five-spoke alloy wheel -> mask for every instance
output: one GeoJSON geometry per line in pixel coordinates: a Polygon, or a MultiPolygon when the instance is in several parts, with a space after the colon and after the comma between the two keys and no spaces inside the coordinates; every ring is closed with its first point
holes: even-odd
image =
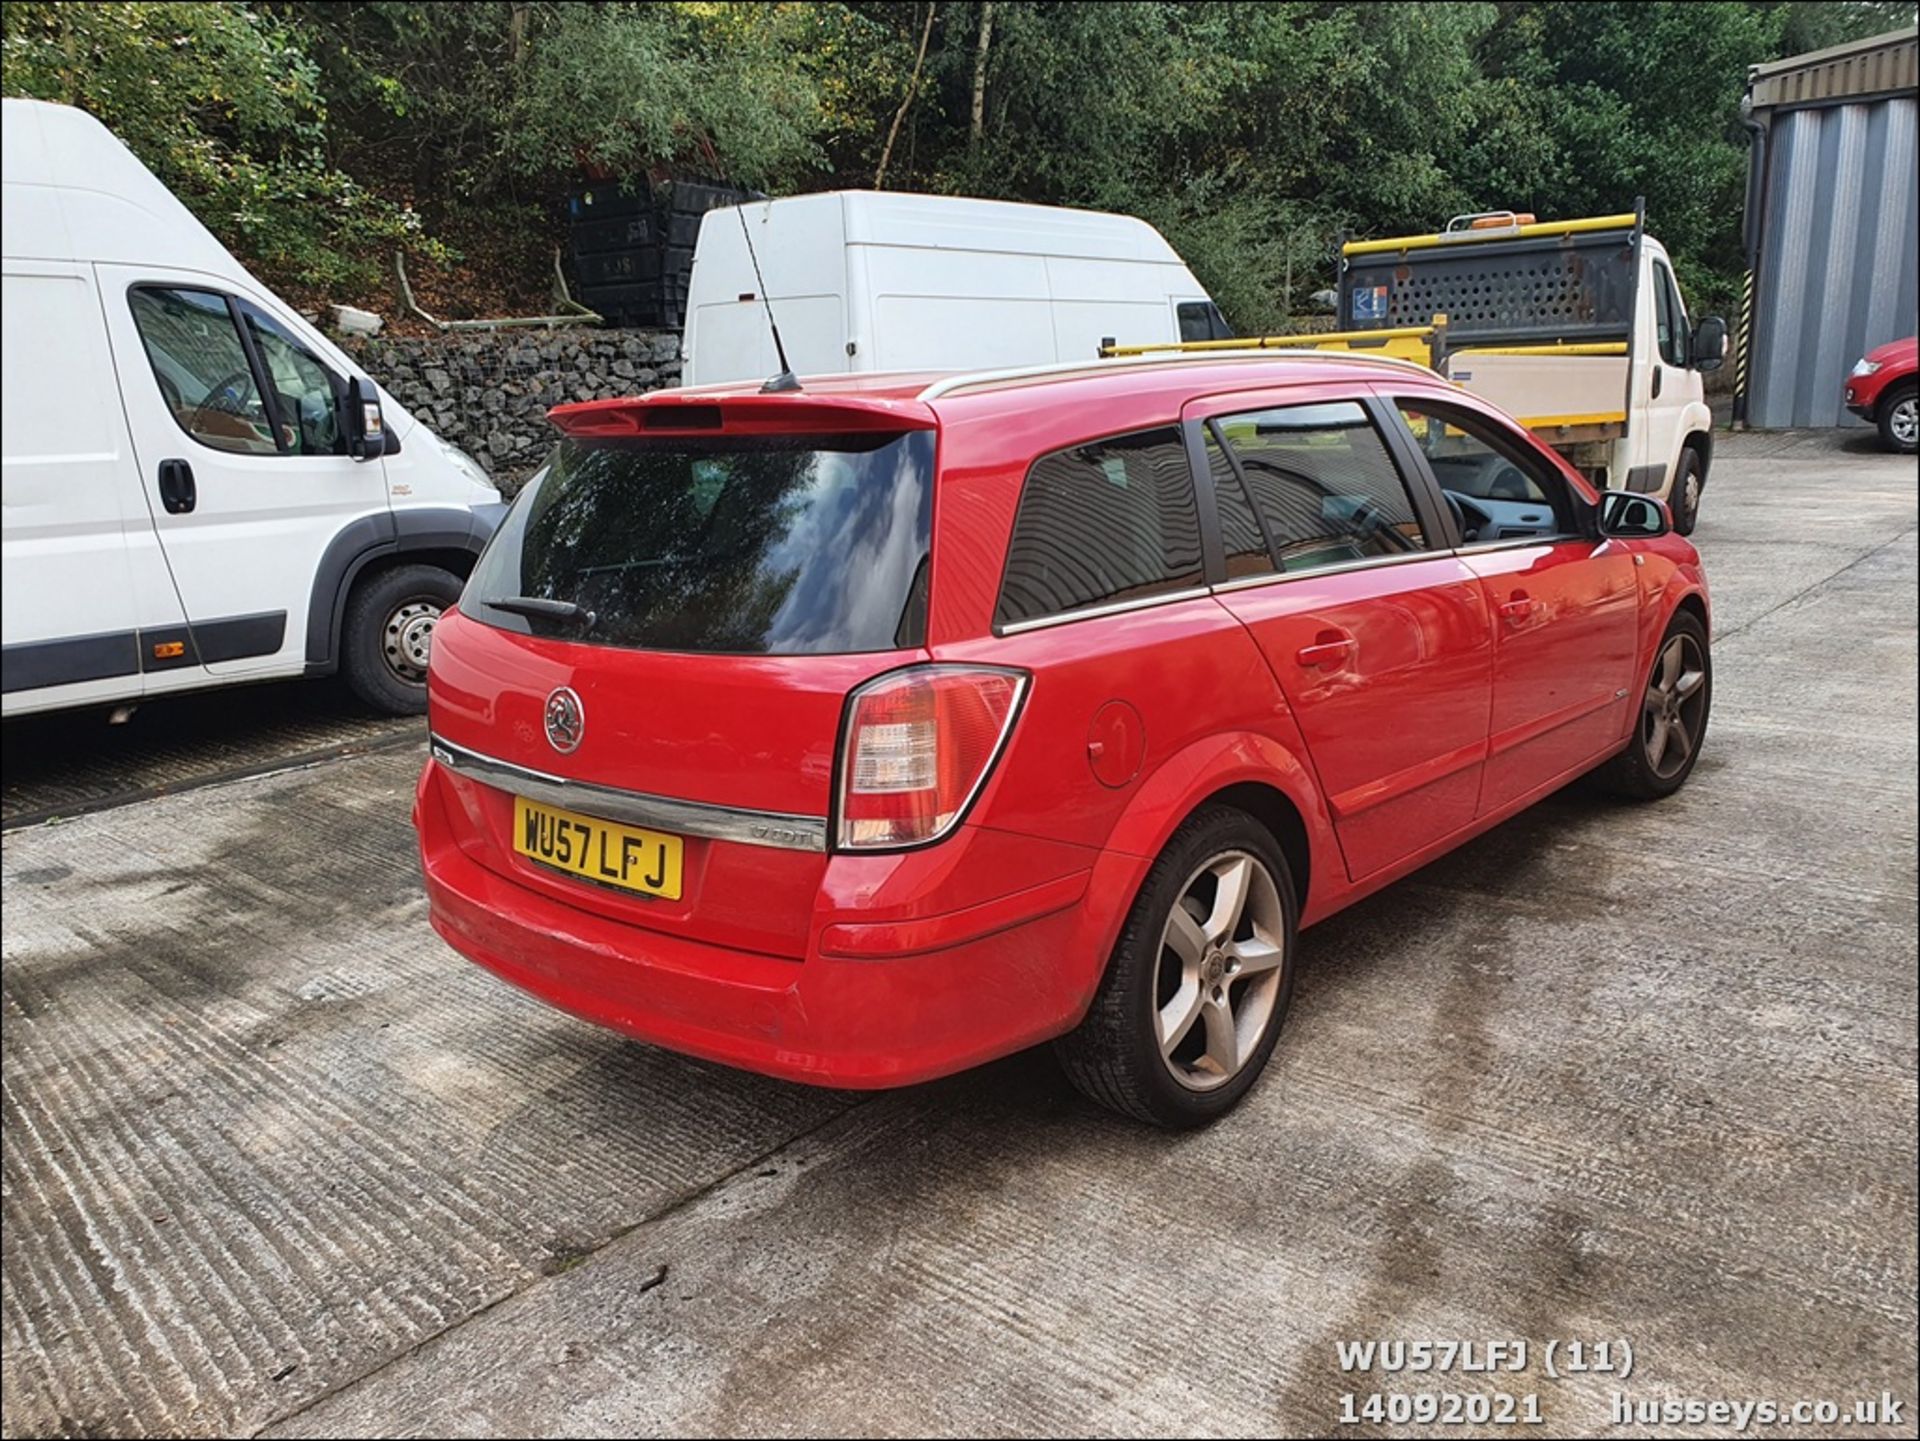
{"type": "Polygon", "coordinates": [[[1212,1090],[1236,1077],[1264,1034],[1280,990],[1284,958],[1284,915],[1275,881],[1260,860],[1245,852],[1231,851],[1200,866],[1170,911],[1162,938],[1155,987],[1155,1027],[1160,1053],[1176,1080],[1198,1091],[1212,1090]]]}
{"type": "Polygon", "coordinates": [[[1711,658],[1705,626],[1695,613],[1684,609],[1675,614],[1658,646],[1642,693],[1634,740],[1597,774],[1615,793],[1634,799],[1657,799],[1672,794],[1684,784],[1698,758],[1710,716],[1712,688],[1711,658]]]}
{"type": "Polygon", "coordinates": [[[1055,1044],[1067,1076],[1089,1097],[1113,1109],[1172,1129],[1203,1125],[1228,1111],[1257,1080],[1276,1042],[1292,992],[1297,909],[1291,872],[1270,829],[1251,815],[1226,805],[1208,805],[1189,817],[1167,843],[1142,884],[1090,1009],[1080,1027],[1055,1044]]]}
{"type": "Polygon", "coordinates": [[[1707,697],[1707,677],[1703,653],[1692,635],[1678,630],[1663,643],[1645,694],[1641,722],[1641,744],[1645,747],[1648,765],[1656,775],[1666,780],[1680,773],[1691,760],[1700,734],[1704,731],[1707,697]]]}

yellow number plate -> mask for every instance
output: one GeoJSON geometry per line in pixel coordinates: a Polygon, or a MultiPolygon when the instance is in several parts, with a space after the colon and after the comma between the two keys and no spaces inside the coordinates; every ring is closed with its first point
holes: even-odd
{"type": "Polygon", "coordinates": [[[681,897],[683,842],[679,837],[635,828],[554,808],[515,797],[514,849],[537,863],[611,887],[672,900],[681,897]]]}

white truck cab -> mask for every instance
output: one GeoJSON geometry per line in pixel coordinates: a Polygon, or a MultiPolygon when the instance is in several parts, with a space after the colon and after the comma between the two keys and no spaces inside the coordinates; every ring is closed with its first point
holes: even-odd
{"type": "Polygon", "coordinates": [[[766,318],[769,301],[792,368],[797,374],[974,369],[1094,357],[1102,343],[1120,335],[1162,341],[1215,339],[1230,335],[1213,302],[1168,242],[1148,223],[1127,215],[987,200],[903,193],[844,191],[797,196],[709,211],[701,224],[689,287],[684,384],[699,385],[768,378],[779,368],[766,318]]]}
{"type": "Polygon", "coordinates": [[[333,344],[256,280],[102,124],[82,111],[41,101],[4,100],[4,427],[1,436],[4,715],[134,701],[182,689],[341,670],[365,701],[398,714],[424,710],[426,653],[435,619],[452,600],[505,505],[475,462],[422,427],[333,344]]]}
{"type": "Polygon", "coordinates": [[[1727,327],[1717,316],[1690,323],[1666,250],[1645,231],[1644,213],[1631,213],[1543,223],[1508,210],[1456,217],[1441,233],[1346,242],[1340,256],[1336,331],[1173,345],[1146,343],[1103,347],[1103,355],[1128,355],[1166,350],[1269,349],[1345,349],[1415,361],[1503,408],[1601,487],[1655,495],[1669,505],[1677,532],[1692,533],[1712,458],[1712,423],[1701,376],[1724,363],[1727,327]]]}

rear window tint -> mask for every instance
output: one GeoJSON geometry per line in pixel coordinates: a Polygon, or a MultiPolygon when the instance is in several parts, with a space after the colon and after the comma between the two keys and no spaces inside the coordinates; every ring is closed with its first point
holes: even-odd
{"type": "Polygon", "coordinates": [[[883,651],[924,643],[934,444],[930,431],[896,436],[689,439],[563,443],[520,495],[473,572],[460,605],[463,612],[502,629],[625,648],[788,655],[883,651]],[[577,605],[586,616],[525,614],[508,606],[526,600],[577,605]]]}
{"type": "Polygon", "coordinates": [[[1046,455],[1034,462],[1025,481],[995,620],[1002,625],[1063,614],[1088,607],[1151,597],[1200,584],[1202,577],[1200,537],[1190,467],[1179,430],[1170,426],[1089,443],[1046,455]]]}

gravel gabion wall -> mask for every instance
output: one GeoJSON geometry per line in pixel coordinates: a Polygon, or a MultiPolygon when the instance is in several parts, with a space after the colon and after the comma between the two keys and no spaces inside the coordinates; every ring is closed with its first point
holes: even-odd
{"type": "Polygon", "coordinates": [[[471,454],[509,495],[540,464],[556,437],[546,409],[564,402],[628,395],[678,385],[681,371],[680,338],[676,332],[628,330],[511,331],[341,341],[374,378],[435,433],[471,454]]]}

